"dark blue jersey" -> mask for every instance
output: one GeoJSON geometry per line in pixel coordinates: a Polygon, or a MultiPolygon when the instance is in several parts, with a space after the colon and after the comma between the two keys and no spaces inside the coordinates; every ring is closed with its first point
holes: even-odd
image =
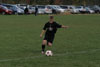
{"type": "Polygon", "coordinates": [[[52,23],[48,22],[47,22],[44,27],[43,30],[46,30],[46,34],[55,34],[57,31],[57,29],[62,27],[63,26],[55,22],[52,23]]]}

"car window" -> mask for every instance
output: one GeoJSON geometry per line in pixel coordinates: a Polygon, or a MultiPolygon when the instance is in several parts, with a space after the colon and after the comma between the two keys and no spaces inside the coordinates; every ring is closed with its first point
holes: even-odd
{"type": "Polygon", "coordinates": [[[58,6],[54,6],[58,9],[60,9],[60,7],[58,6]]]}
{"type": "Polygon", "coordinates": [[[65,6],[60,6],[61,8],[65,9],[69,8],[65,6]]]}
{"type": "Polygon", "coordinates": [[[35,7],[29,7],[29,9],[35,9],[35,7]]]}
{"type": "Polygon", "coordinates": [[[7,7],[2,6],[1,8],[7,10],[7,7]]]}
{"type": "Polygon", "coordinates": [[[13,7],[7,6],[8,9],[11,9],[13,7]]]}
{"type": "Polygon", "coordinates": [[[13,8],[9,5],[3,5],[9,9],[13,8]]]}
{"type": "Polygon", "coordinates": [[[84,8],[85,7],[77,6],[79,7],[75,7],[78,9],[84,8]]]}
{"type": "Polygon", "coordinates": [[[43,9],[46,7],[44,6],[38,6],[38,8],[43,9]]]}
{"type": "Polygon", "coordinates": [[[53,9],[49,6],[47,6],[48,9],[53,9]]]}
{"type": "Polygon", "coordinates": [[[69,9],[74,9],[71,7],[69,7],[69,9]]]}

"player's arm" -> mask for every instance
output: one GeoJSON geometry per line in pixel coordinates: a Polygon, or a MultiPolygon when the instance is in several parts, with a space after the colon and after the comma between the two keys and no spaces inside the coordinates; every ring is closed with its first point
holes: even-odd
{"type": "Polygon", "coordinates": [[[47,28],[47,24],[45,24],[41,33],[40,36],[41,38],[45,33],[47,28]]]}
{"type": "Polygon", "coordinates": [[[68,28],[70,26],[61,25],[57,23],[56,24],[57,28],[68,28]]]}
{"type": "Polygon", "coordinates": [[[40,33],[40,37],[42,37],[46,31],[47,30],[42,30],[41,35],[40,33]]]}
{"type": "Polygon", "coordinates": [[[68,28],[70,26],[61,25],[61,28],[68,28]]]}

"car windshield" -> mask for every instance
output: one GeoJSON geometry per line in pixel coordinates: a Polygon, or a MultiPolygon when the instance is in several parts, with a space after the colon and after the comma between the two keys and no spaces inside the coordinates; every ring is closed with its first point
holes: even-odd
{"type": "Polygon", "coordinates": [[[92,10],[92,8],[88,7],[86,7],[87,9],[92,10]]]}
{"type": "Polygon", "coordinates": [[[62,9],[58,6],[53,6],[57,9],[62,9]]]}
{"type": "Polygon", "coordinates": [[[18,9],[18,7],[16,5],[12,6],[18,9]]]}
{"type": "Polygon", "coordinates": [[[84,9],[89,10],[91,9],[87,7],[84,9]]]}
{"type": "Polygon", "coordinates": [[[79,6],[75,8],[79,9],[81,8],[83,8],[79,6]]]}
{"type": "Polygon", "coordinates": [[[14,10],[21,10],[18,6],[14,5],[12,6],[14,10]]]}
{"type": "Polygon", "coordinates": [[[65,9],[69,8],[65,6],[60,6],[61,8],[65,9]]]}
{"type": "Polygon", "coordinates": [[[49,6],[47,6],[48,9],[53,9],[49,6]]]}
{"type": "Polygon", "coordinates": [[[9,8],[2,6],[3,9],[7,10],[9,8]]]}
{"type": "Polygon", "coordinates": [[[35,9],[35,7],[29,7],[29,9],[35,9]]]}
{"type": "Polygon", "coordinates": [[[38,6],[38,8],[43,9],[45,9],[45,6],[38,6]]]}

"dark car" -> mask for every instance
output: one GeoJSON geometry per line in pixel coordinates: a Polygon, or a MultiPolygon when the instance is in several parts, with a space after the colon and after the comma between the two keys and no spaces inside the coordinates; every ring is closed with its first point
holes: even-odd
{"type": "Polygon", "coordinates": [[[95,6],[88,6],[93,10],[94,10],[95,13],[100,13],[100,7],[97,5],[93,5],[95,6]]]}
{"type": "Polygon", "coordinates": [[[100,13],[100,7],[97,5],[96,4],[93,8],[95,12],[96,13],[100,13]]]}
{"type": "Polygon", "coordinates": [[[12,10],[9,10],[7,7],[0,5],[0,13],[3,14],[12,14],[12,10]]]}

